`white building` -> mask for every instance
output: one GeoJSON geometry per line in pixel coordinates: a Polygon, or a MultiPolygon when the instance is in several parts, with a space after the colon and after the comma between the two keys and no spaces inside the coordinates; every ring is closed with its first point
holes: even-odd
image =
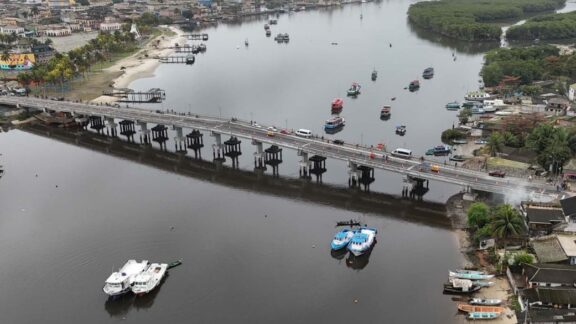
{"type": "Polygon", "coordinates": [[[5,34],[14,34],[12,33],[18,34],[22,34],[24,33],[24,29],[23,27],[15,26],[0,26],[0,33],[5,34]]]}
{"type": "Polygon", "coordinates": [[[117,22],[104,22],[100,24],[99,29],[102,31],[113,31],[120,30],[122,26],[122,24],[117,22]]]}

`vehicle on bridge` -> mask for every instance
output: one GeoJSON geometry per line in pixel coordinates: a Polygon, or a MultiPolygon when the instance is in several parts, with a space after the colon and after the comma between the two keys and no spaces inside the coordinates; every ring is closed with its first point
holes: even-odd
{"type": "Polygon", "coordinates": [[[334,141],[333,139],[333,144],[342,145],[344,145],[344,141],[339,139],[335,139],[334,141]]]}
{"type": "Polygon", "coordinates": [[[267,136],[272,137],[276,136],[275,135],[278,131],[277,127],[271,126],[267,128],[267,136]]]}
{"type": "Polygon", "coordinates": [[[312,132],[310,130],[304,129],[299,129],[294,133],[298,136],[306,138],[310,138],[312,136],[312,132]]]}
{"type": "Polygon", "coordinates": [[[498,170],[493,170],[495,171],[491,171],[488,173],[489,175],[490,176],[504,178],[506,174],[504,171],[498,170]]]}
{"type": "Polygon", "coordinates": [[[411,159],[412,157],[412,151],[408,149],[400,148],[398,148],[391,152],[391,153],[393,156],[402,158],[411,159]]]}

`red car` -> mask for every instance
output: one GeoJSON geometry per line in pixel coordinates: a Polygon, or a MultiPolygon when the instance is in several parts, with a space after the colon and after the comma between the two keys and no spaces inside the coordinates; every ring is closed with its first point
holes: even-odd
{"type": "Polygon", "coordinates": [[[489,175],[490,176],[504,178],[506,174],[505,172],[498,170],[494,170],[496,171],[492,171],[488,173],[489,175]]]}

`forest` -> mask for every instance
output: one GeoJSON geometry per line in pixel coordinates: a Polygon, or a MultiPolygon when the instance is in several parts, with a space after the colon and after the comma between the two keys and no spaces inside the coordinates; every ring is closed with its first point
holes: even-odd
{"type": "Polygon", "coordinates": [[[525,24],[511,27],[507,32],[507,38],[510,40],[549,40],[573,38],[576,38],[576,12],[569,12],[571,13],[550,14],[528,19],[525,24]]]}

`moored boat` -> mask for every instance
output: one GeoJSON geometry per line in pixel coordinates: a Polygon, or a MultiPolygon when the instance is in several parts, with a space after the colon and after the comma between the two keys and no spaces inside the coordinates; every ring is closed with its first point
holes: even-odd
{"type": "Polygon", "coordinates": [[[178,266],[182,264],[184,260],[180,259],[169,263],[167,269],[170,269],[178,266]]]}
{"type": "Polygon", "coordinates": [[[372,81],[376,81],[377,77],[377,71],[375,70],[374,69],[371,75],[371,77],[372,81]]]}
{"type": "Polygon", "coordinates": [[[399,125],[401,126],[396,126],[396,134],[401,135],[401,136],[405,135],[406,131],[406,126],[404,125],[399,125]]]}
{"type": "Polygon", "coordinates": [[[191,54],[186,56],[186,59],[185,63],[189,65],[194,64],[195,60],[195,56],[191,54]]]}
{"type": "Polygon", "coordinates": [[[137,262],[136,260],[128,260],[125,265],[116,272],[112,273],[108,278],[105,283],[103,290],[107,295],[112,296],[117,296],[129,292],[134,282],[135,277],[147,269],[149,263],[146,259],[141,262],[137,262]]]}
{"type": "Polygon", "coordinates": [[[475,279],[474,284],[478,285],[482,287],[490,287],[495,285],[495,282],[482,280],[476,280],[475,279]]]}
{"type": "Polygon", "coordinates": [[[460,105],[457,101],[453,101],[446,104],[446,109],[451,110],[456,110],[460,109],[460,105]]]}
{"type": "Polygon", "coordinates": [[[249,46],[249,42],[248,39],[245,39],[245,46],[248,47],[249,46]]]}
{"type": "Polygon", "coordinates": [[[452,271],[449,271],[449,276],[455,278],[463,279],[476,280],[485,280],[490,279],[494,277],[494,275],[487,274],[482,272],[472,271],[461,271],[461,270],[456,272],[452,271]]]}
{"type": "Polygon", "coordinates": [[[481,289],[482,287],[474,284],[471,280],[459,279],[453,279],[448,283],[444,284],[444,293],[461,294],[470,294],[475,292],[481,289]]]}
{"type": "Polygon", "coordinates": [[[457,162],[463,162],[467,159],[464,156],[460,155],[454,155],[450,157],[449,160],[457,162]]]}
{"type": "Polygon", "coordinates": [[[346,228],[336,233],[331,243],[331,249],[334,250],[339,250],[344,248],[347,246],[354,235],[356,231],[352,229],[346,228]]]}
{"type": "Polygon", "coordinates": [[[488,312],[501,313],[505,311],[506,310],[502,307],[494,306],[484,306],[465,304],[458,304],[457,308],[461,311],[468,312],[468,313],[473,312],[488,312]]]}
{"type": "Polygon", "coordinates": [[[325,122],[324,128],[327,129],[334,129],[342,127],[345,125],[345,119],[339,116],[333,116],[325,122]]]}
{"type": "Polygon", "coordinates": [[[456,144],[466,144],[469,142],[465,139],[456,139],[451,141],[453,142],[451,143],[456,144]]]}
{"type": "Polygon", "coordinates": [[[269,30],[270,28],[271,27],[267,24],[265,24],[264,27],[265,30],[269,30]]]}
{"type": "Polygon", "coordinates": [[[271,32],[268,28],[265,32],[265,34],[267,37],[271,36],[271,32]]]}
{"type": "Polygon", "coordinates": [[[368,251],[372,247],[375,242],[376,238],[377,230],[373,228],[361,227],[356,232],[351,239],[347,247],[350,252],[356,256],[362,255],[368,251]]]}
{"type": "Polygon", "coordinates": [[[499,299],[495,299],[475,298],[471,298],[473,299],[469,299],[468,303],[472,305],[494,306],[497,306],[501,304],[503,300],[499,299]]]}
{"type": "Polygon", "coordinates": [[[434,75],[434,69],[431,67],[429,67],[424,70],[422,75],[424,79],[429,79],[433,77],[434,75]]]}
{"type": "Polygon", "coordinates": [[[132,286],[132,290],[134,294],[139,295],[145,294],[151,291],[157,287],[166,273],[168,265],[166,264],[152,263],[145,271],[137,275],[134,279],[134,285],[132,286]]]}
{"type": "Polygon", "coordinates": [[[348,96],[357,96],[359,93],[360,95],[360,89],[361,87],[358,83],[354,82],[348,90],[347,93],[348,96]]]}
{"type": "Polygon", "coordinates": [[[484,114],[485,112],[484,108],[478,107],[477,108],[476,106],[471,108],[471,113],[474,114],[484,114]]]}
{"type": "Polygon", "coordinates": [[[381,110],[381,117],[385,117],[390,116],[391,112],[391,106],[389,106],[385,105],[381,110]]]}
{"type": "Polygon", "coordinates": [[[468,314],[468,319],[474,320],[483,319],[495,319],[499,317],[502,313],[486,312],[472,312],[468,314]]]}
{"type": "Polygon", "coordinates": [[[334,111],[339,111],[343,109],[343,99],[339,98],[336,98],[332,101],[331,105],[331,109],[334,111]]]}
{"type": "Polygon", "coordinates": [[[415,91],[419,89],[420,85],[420,84],[418,80],[415,80],[411,81],[408,87],[409,90],[411,91],[415,91]]]}
{"type": "Polygon", "coordinates": [[[277,20],[275,19],[270,19],[269,22],[270,25],[276,25],[277,24],[277,20]]]}
{"type": "Polygon", "coordinates": [[[466,100],[471,101],[481,101],[488,100],[492,98],[489,94],[483,91],[471,91],[473,92],[468,92],[465,97],[466,100]]]}

